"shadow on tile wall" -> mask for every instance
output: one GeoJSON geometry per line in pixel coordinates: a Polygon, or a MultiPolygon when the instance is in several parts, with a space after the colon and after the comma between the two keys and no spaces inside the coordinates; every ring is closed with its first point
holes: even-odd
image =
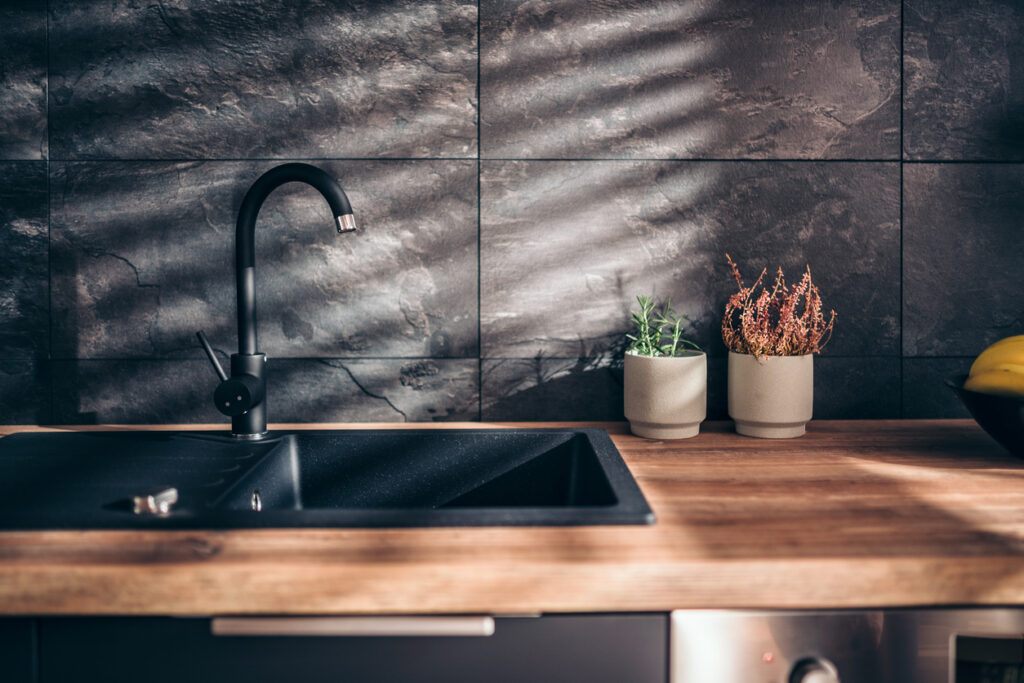
{"type": "Polygon", "coordinates": [[[992,339],[1021,330],[1022,313],[1012,274],[1024,261],[1015,226],[1024,198],[1020,190],[1024,80],[1019,37],[1024,11],[1015,3],[872,0],[725,1],[409,0],[358,4],[329,1],[224,3],[198,0],[149,7],[126,3],[20,0],[0,7],[0,202],[0,409],[6,422],[218,422],[210,397],[215,380],[192,339],[203,328],[223,357],[235,346],[233,248],[234,215],[249,183],[281,160],[307,160],[338,176],[351,198],[363,231],[334,236],[327,207],[314,191],[298,184],[277,190],[261,212],[256,243],[261,346],[271,358],[270,420],[295,421],[622,419],[621,356],[630,307],[639,292],[668,297],[692,319],[692,336],[711,352],[710,415],[725,416],[724,351],[716,330],[731,283],[723,253],[732,254],[751,278],[766,265],[797,273],[808,263],[838,319],[836,337],[817,362],[815,411],[819,417],[933,417],[963,414],[939,382],[992,339]]]}

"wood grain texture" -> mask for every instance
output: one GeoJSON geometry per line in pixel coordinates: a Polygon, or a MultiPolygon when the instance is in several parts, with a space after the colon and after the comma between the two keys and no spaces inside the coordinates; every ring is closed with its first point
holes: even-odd
{"type": "MultiPolygon", "coordinates": [[[[985,604],[1024,604],[1024,462],[1007,455],[969,420],[812,422],[805,438],[782,441],[753,440],[732,434],[731,423],[708,423],[698,438],[677,442],[646,441],[629,435],[624,424],[606,424],[659,519],[652,527],[395,529],[384,530],[100,531],[9,532],[0,534],[0,614],[349,614],[658,611],[679,608],[786,608],[985,604]]],[[[366,428],[386,425],[287,425],[278,428],[366,428]]],[[[514,425],[466,423],[442,426],[484,428],[514,425]]],[[[5,426],[3,434],[25,429],[5,426]]]]}

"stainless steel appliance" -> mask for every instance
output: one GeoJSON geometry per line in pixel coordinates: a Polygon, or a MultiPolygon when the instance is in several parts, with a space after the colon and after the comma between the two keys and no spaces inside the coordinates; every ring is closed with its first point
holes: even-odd
{"type": "Polygon", "coordinates": [[[1024,683],[1024,608],[945,608],[941,609],[916,609],[796,611],[682,610],[671,613],[671,683],[1024,683]]]}

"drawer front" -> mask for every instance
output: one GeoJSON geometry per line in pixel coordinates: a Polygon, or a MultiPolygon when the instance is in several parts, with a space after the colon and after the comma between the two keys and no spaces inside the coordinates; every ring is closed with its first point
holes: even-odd
{"type": "Polygon", "coordinates": [[[35,637],[35,629],[34,620],[27,618],[0,618],[0,681],[15,683],[31,683],[34,679],[35,637]]]}
{"type": "MultiPolygon", "coordinates": [[[[496,618],[492,635],[459,636],[455,635],[280,635],[276,625],[261,630],[271,635],[214,635],[210,618],[47,618],[40,621],[41,683],[81,680],[166,682],[236,680],[252,683],[288,681],[298,683],[460,682],[519,683],[525,681],[607,683],[666,683],[668,672],[668,616],[663,614],[630,615],[556,615],[532,618],[496,618]]],[[[300,627],[284,629],[289,633],[317,633],[317,628],[303,629],[300,620],[289,620],[300,627]]]]}

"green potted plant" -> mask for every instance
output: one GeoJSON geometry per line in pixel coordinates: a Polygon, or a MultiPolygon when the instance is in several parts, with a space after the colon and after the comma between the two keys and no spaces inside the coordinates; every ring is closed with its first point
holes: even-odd
{"type": "Polygon", "coordinates": [[[706,415],[707,369],[706,355],[698,345],[682,337],[686,316],[673,313],[668,300],[660,311],[649,296],[637,296],[640,311],[632,311],[633,334],[626,334],[631,343],[624,356],[624,397],[625,415],[634,434],[642,437],[658,439],[678,439],[696,436],[706,415]]]}
{"type": "Polygon", "coordinates": [[[746,287],[736,264],[725,254],[739,289],[728,301],[722,323],[722,339],[728,349],[728,410],[738,433],[748,436],[766,438],[791,438],[803,435],[813,410],[813,354],[818,353],[830,339],[836,314],[834,310],[824,316],[819,289],[812,283],[809,265],[798,284],[791,288],[786,284],[782,269],[778,269],[774,284],[769,290],[764,284],[765,268],[752,286],[746,287]]]}

